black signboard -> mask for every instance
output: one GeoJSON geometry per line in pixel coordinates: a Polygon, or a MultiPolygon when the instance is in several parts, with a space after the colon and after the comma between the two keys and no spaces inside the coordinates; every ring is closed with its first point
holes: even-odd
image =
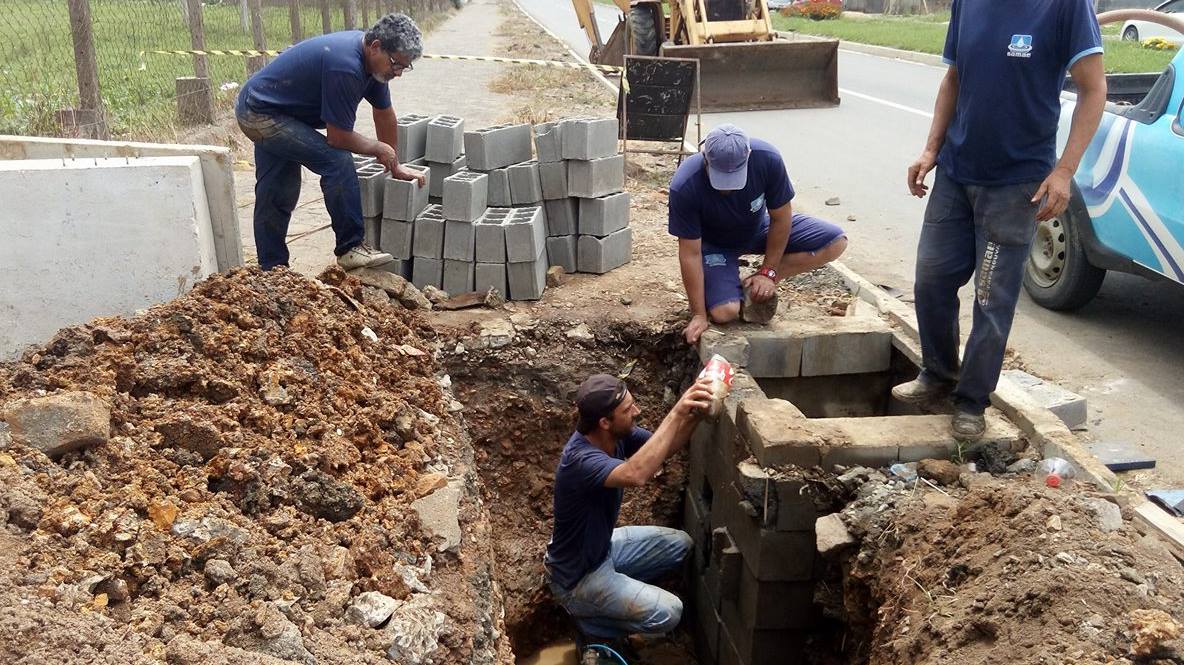
{"type": "Polygon", "coordinates": [[[622,139],[671,142],[683,142],[692,104],[695,100],[698,75],[698,60],[694,59],[639,56],[625,56],[623,79],[619,92],[617,113],[622,129],[622,139]]]}

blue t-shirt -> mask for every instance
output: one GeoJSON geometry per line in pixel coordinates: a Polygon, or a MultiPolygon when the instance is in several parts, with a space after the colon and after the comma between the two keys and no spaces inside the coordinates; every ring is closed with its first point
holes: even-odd
{"type": "Polygon", "coordinates": [[[605,487],[605,481],[613,470],[639,449],[652,435],[646,430],[635,427],[628,437],[618,441],[615,453],[611,457],[578,432],[573,433],[564,448],[556,471],[554,497],[554,530],[547,551],[547,560],[553,581],[565,589],[571,589],[589,572],[602,563],[609,553],[612,533],[619,513],[623,495],[623,489],[605,487]]]}
{"type": "Polygon", "coordinates": [[[770,221],[768,210],[782,207],[793,199],[795,193],[779,150],[763,140],[751,139],[751,152],[747,166],[747,181],[743,190],[720,192],[710,185],[702,152],[686,158],[676,172],[670,185],[668,228],[669,233],[681,239],[701,239],[704,244],[723,250],[745,251],[752,245],[752,239],[768,229],[770,221]]]}
{"type": "Polygon", "coordinates": [[[1082,57],[1104,51],[1091,0],[953,0],[943,60],[956,69],[958,84],[957,104],[938,162],[952,179],[963,184],[997,186],[1044,180],[1055,166],[1055,149],[1060,107],[1060,95],[1067,70],[1082,57]]]}
{"type": "Polygon", "coordinates": [[[251,111],[267,115],[287,115],[316,128],[324,128],[327,123],[346,131],[354,129],[358,104],[364,97],[375,109],[385,109],[392,106],[388,86],[375,80],[364,69],[362,31],[344,31],[309,38],[284,51],[245,83],[239,95],[240,105],[251,111]]]}

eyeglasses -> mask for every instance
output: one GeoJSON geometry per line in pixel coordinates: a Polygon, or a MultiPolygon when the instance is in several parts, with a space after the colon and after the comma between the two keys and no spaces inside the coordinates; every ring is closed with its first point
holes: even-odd
{"type": "Polygon", "coordinates": [[[387,55],[391,66],[394,71],[413,71],[413,64],[409,63],[405,65],[398,62],[391,56],[387,55]]]}

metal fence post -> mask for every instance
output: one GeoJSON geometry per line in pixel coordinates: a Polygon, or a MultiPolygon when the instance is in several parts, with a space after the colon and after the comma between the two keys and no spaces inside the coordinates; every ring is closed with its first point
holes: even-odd
{"type": "Polygon", "coordinates": [[[89,0],[68,0],[77,81],[79,92],[79,106],[83,116],[77,124],[89,137],[106,140],[110,138],[109,131],[105,121],[101,97],[89,0]]]}
{"type": "Polygon", "coordinates": [[[301,19],[299,5],[299,0],[288,0],[290,24],[291,28],[292,44],[295,44],[302,40],[302,32],[301,19]]]}

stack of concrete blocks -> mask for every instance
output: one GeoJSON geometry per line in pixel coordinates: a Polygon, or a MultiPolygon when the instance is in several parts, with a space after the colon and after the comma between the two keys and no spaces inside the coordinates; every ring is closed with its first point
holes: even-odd
{"type": "Polygon", "coordinates": [[[488,175],[474,171],[463,170],[445,179],[443,187],[443,203],[442,210],[445,221],[444,248],[443,253],[444,263],[442,285],[443,290],[451,294],[467,293],[474,290],[476,235],[475,224],[485,212],[487,207],[488,175]]]}
{"type": "MultiPolygon", "coordinates": [[[[427,204],[428,182],[422,188],[416,182],[395,180],[387,173],[385,168],[372,157],[355,155],[354,159],[358,176],[366,244],[392,254],[396,260],[382,269],[407,277],[411,272],[410,233],[409,224],[427,204]]],[[[427,174],[426,168],[409,166],[410,170],[427,174]]]]}
{"type": "Polygon", "coordinates": [[[534,129],[537,159],[548,227],[548,250],[551,265],[559,265],[569,272],[605,273],[628,262],[631,258],[632,236],[629,224],[629,196],[624,191],[624,158],[617,153],[618,123],[615,118],[577,118],[536,125],[534,129]]]}
{"type": "Polygon", "coordinates": [[[428,193],[438,202],[443,198],[443,183],[445,179],[466,168],[466,157],[464,153],[464,120],[458,117],[446,115],[439,115],[429,120],[426,126],[426,143],[424,159],[432,174],[432,185],[428,193]]]}
{"type": "Polygon", "coordinates": [[[546,250],[546,229],[542,208],[536,205],[517,208],[490,207],[475,224],[475,264],[474,287],[479,291],[496,288],[510,300],[536,300],[541,298],[546,285],[546,272],[549,265],[546,250]]]}
{"type": "Polygon", "coordinates": [[[437,204],[429,204],[415,217],[412,226],[412,253],[413,257],[411,282],[418,288],[422,289],[429,285],[440,288],[443,282],[445,230],[446,224],[441,206],[437,204]]]}

